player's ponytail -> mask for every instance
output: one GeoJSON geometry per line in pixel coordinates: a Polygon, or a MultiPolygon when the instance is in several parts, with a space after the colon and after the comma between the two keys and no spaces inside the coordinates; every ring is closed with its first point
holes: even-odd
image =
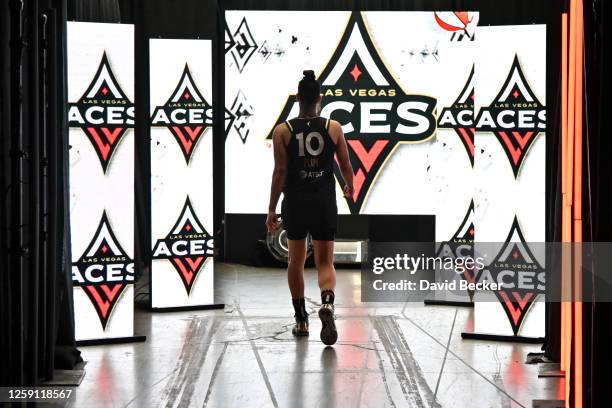
{"type": "Polygon", "coordinates": [[[316,79],[315,75],[313,70],[303,70],[303,77],[298,86],[298,93],[300,97],[301,102],[307,105],[312,105],[316,102],[320,94],[320,86],[316,79]]]}

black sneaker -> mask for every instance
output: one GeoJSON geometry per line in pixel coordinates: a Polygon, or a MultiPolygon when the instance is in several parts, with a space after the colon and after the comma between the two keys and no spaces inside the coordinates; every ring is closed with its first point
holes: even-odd
{"type": "Polygon", "coordinates": [[[308,319],[307,319],[303,321],[298,321],[296,318],[296,322],[292,330],[292,334],[295,336],[308,336],[309,334],[309,328],[308,319]]]}
{"type": "Polygon", "coordinates": [[[326,345],[332,345],[336,343],[338,335],[336,330],[335,321],[334,308],[333,304],[325,303],[320,307],[318,314],[322,323],[322,328],[320,334],[321,341],[326,345]]]}

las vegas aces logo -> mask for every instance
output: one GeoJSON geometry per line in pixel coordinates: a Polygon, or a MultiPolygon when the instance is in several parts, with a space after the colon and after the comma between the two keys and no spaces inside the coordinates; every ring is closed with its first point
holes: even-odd
{"type": "Polygon", "coordinates": [[[479,280],[497,282],[502,288],[495,292],[510,322],[514,335],[518,335],[521,326],[537,295],[545,293],[545,270],[540,264],[525,240],[516,217],[515,216],[508,236],[503,246],[489,266],[481,272],[479,280]]]}
{"type": "Polygon", "coordinates": [[[90,84],[85,92],[77,102],[68,104],[68,126],[82,129],[94,147],[103,169],[106,172],[113,154],[127,130],[134,126],[134,106],[122,90],[114,75],[105,52],[104,52],[97,70],[90,84]]]}
{"type": "MultiPolygon", "coordinates": [[[[351,163],[355,172],[354,179],[354,195],[346,200],[351,213],[359,213],[366,200],[372,186],[388,158],[399,144],[423,142],[434,135],[436,124],[434,112],[437,99],[426,96],[406,94],[388,70],[374,47],[360,12],[353,12],[344,33],[334,54],[318,78],[321,84],[323,96],[321,115],[338,121],[342,126],[347,142],[351,163]]],[[[277,124],[297,115],[299,110],[295,95],[290,95],[278,119],[277,124]]],[[[339,168],[336,163],[335,172],[338,180],[342,180],[339,168]]]]}
{"type": "Polygon", "coordinates": [[[120,245],[112,230],[105,212],[104,212],[92,240],[80,258],[72,264],[72,277],[74,285],[82,288],[84,292],[90,299],[98,315],[103,329],[105,329],[115,306],[126,286],[134,282],[134,264],[120,245]]]}
{"type": "Polygon", "coordinates": [[[164,259],[170,261],[180,278],[189,296],[197,277],[205,264],[214,255],[214,242],[213,238],[206,230],[198,218],[191,204],[188,196],[176,223],[166,237],[157,241],[153,250],[153,259],[164,259]]]}
{"type": "Polygon", "coordinates": [[[452,106],[443,108],[438,121],[438,128],[449,129],[454,129],[466,149],[472,168],[474,164],[474,137],[475,131],[473,119],[474,103],[474,85],[473,81],[474,71],[473,65],[469,75],[462,90],[452,106]]]}
{"type": "Polygon", "coordinates": [[[532,144],[539,133],[545,131],[546,125],[546,108],[538,99],[530,88],[521,67],[517,54],[515,56],[508,75],[501,89],[490,106],[480,110],[476,120],[476,130],[481,131],[488,131],[493,132],[501,144],[510,162],[515,178],[519,174],[521,166],[532,144]]]}
{"type": "Polygon", "coordinates": [[[205,99],[196,86],[190,71],[188,65],[186,64],[178,84],[170,97],[163,106],[156,107],[151,120],[151,125],[167,127],[173,135],[181,149],[186,162],[189,163],[194,150],[197,143],[206,130],[212,126],[212,107],[205,99]]]}
{"type": "MultiPolygon", "coordinates": [[[[436,253],[436,257],[443,259],[474,259],[474,240],[475,236],[474,217],[474,201],[472,200],[464,217],[457,230],[449,240],[441,243],[436,253]]],[[[471,283],[477,282],[477,272],[475,267],[467,265],[461,274],[461,278],[471,283]]],[[[468,290],[469,299],[472,300],[474,293],[472,290],[468,290]]],[[[457,271],[451,269],[449,276],[453,276],[457,271]]],[[[447,277],[446,271],[439,271],[445,274],[441,276],[447,277]]]]}

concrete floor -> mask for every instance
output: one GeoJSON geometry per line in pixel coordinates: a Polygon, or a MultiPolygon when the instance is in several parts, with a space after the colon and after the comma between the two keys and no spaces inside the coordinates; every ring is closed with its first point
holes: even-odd
{"type": "Polygon", "coordinates": [[[136,312],[136,333],[148,336],[145,343],[82,347],[83,358],[87,361],[85,379],[77,390],[75,407],[400,407],[531,407],[533,399],[561,398],[563,390],[559,379],[537,377],[538,366],[524,364],[527,353],[539,351],[539,345],[529,345],[462,340],[460,334],[472,324],[472,309],[409,304],[377,303],[361,304],[360,299],[360,275],[358,270],[339,270],[336,299],[339,340],[335,347],[325,347],[319,340],[320,323],[315,315],[320,300],[314,270],[307,270],[307,304],[312,312],[310,338],[295,339],[291,334],[293,315],[284,270],[257,268],[218,263],[216,267],[217,301],[226,303],[226,310],[167,313],[136,312]]]}

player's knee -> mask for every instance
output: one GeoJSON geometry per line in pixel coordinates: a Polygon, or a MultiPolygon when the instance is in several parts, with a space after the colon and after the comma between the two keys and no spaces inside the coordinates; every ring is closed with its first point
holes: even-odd
{"type": "Polygon", "coordinates": [[[333,268],[333,260],[331,257],[327,256],[315,256],[315,266],[319,269],[328,269],[333,268]]]}
{"type": "Polygon", "coordinates": [[[288,261],[290,266],[303,266],[305,262],[305,254],[291,254],[289,255],[289,259],[288,261]]]}

